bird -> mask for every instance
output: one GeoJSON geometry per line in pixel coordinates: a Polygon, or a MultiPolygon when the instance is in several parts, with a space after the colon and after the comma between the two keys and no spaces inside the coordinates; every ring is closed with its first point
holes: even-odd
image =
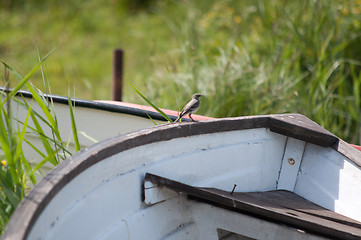
{"type": "Polygon", "coordinates": [[[174,122],[178,122],[183,116],[188,115],[194,123],[195,120],[191,117],[191,113],[192,114],[197,111],[200,105],[200,101],[199,99],[202,95],[198,93],[197,93],[192,96],[192,100],[188,102],[182,110],[178,117],[174,122]]]}

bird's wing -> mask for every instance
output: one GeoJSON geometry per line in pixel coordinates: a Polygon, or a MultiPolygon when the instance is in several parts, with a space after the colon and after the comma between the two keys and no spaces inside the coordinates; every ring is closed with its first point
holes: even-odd
{"type": "Polygon", "coordinates": [[[180,116],[184,116],[185,115],[190,111],[191,111],[193,106],[196,102],[198,100],[192,99],[191,101],[187,103],[183,109],[180,114],[180,116]]]}

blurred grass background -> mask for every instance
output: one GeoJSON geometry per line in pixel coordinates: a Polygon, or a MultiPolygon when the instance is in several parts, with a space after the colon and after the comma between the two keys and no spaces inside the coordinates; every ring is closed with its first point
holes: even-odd
{"type": "MultiPolygon", "coordinates": [[[[202,105],[197,113],[217,117],[294,112],[303,114],[350,143],[360,143],[361,25],[361,0],[336,0],[331,2],[324,0],[287,1],[247,0],[241,1],[219,0],[196,1],[188,0],[115,0],[106,1],[86,0],[46,0],[1,0],[0,5],[0,57],[23,73],[27,73],[38,60],[35,44],[38,44],[42,55],[57,47],[45,64],[46,76],[51,85],[52,93],[67,96],[69,88],[73,97],[88,99],[110,99],[112,50],[119,47],[125,51],[124,100],[144,104],[126,82],[131,83],[158,106],[173,109],[182,108],[195,91],[207,95],[202,100],[202,105]]],[[[31,79],[38,88],[42,85],[41,73],[31,79]]]]}

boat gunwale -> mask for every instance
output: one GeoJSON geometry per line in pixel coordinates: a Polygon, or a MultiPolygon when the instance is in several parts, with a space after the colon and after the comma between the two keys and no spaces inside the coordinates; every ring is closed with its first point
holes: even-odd
{"type": "Polygon", "coordinates": [[[144,145],[173,139],[212,133],[218,133],[258,128],[266,128],[273,132],[315,144],[325,147],[330,147],[346,156],[357,165],[361,168],[361,153],[357,149],[346,143],[317,124],[304,116],[299,114],[276,114],[274,115],[264,115],[217,119],[198,122],[168,123],[122,135],[116,136],[98,143],[80,151],[57,166],[36,185],[18,206],[4,231],[3,239],[26,239],[36,221],[47,205],[63,187],[81,173],[95,164],[114,155],[127,150],[144,145]]]}
{"type": "MultiPolygon", "coordinates": [[[[146,110],[128,106],[125,106],[98,101],[87,100],[74,98],[70,98],[71,102],[73,106],[105,111],[116,113],[120,113],[132,115],[148,119],[151,118],[154,120],[167,121],[160,113],[153,111],[146,110]]],[[[68,98],[63,96],[57,95],[44,94],[44,98],[55,103],[63,104],[64,105],[68,105],[68,98]]],[[[22,96],[26,98],[33,98],[32,94],[29,91],[19,90],[15,96],[22,96]]],[[[168,113],[168,117],[173,121],[177,119],[177,116],[169,115],[168,113]]],[[[3,87],[0,87],[0,91],[4,92],[8,92],[9,90],[3,87]]],[[[182,122],[188,122],[192,120],[186,118],[182,118],[182,122]]]]}

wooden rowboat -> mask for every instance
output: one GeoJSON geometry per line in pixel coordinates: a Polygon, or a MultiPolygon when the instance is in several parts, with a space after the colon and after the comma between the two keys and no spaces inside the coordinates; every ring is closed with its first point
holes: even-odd
{"type": "MultiPolygon", "coordinates": [[[[74,111],[76,124],[79,131],[84,132],[92,138],[99,141],[104,140],[110,137],[153,126],[154,124],[151,119],[157,124],[165,123],[167,120],[152,108],[147,106],[122,102],[100,100],[98,101],[93,101],[78,99],[71,99],[72,104],[76,107],[74,111]],[[93,127],[101,124],[102,127],[93,127]]],[[[63,139],[67,140],[70,139],[70,145],[74,145],[71,128],[70,114],[68,102],[68,98],[61,96],[44,94],[44,99],[49,100],[49,108],[54,108],[59,125],[59,130],[63,139]]],[[[19,102],[26,101],[29,106],[32,106],[33,110],[37,112],[45,118],[40,107],[35,103],[32,94],[27,91],[18,91],[16,98],[19,102]]],[[[22,107],[16,101],[12,101],[12,106],[15,119],[24,120],[27,113],[27,109],[22,107]]],[[[80,144],[85,147],[95,144],[88,138],[80,134],[79,137],[80,144]]],[[[161,109],[173,120],[177,119],[178,112],[166,109],[161,109]]],[[[198,115],[194,115],[196,120],[204,120],[213,118],[198,115]]],[[[47,135],[52,135],[46,131],[46,126],[40,122],[47,135]]],[[[6,92],[5,88],[0,88],[0,91],[6,92]]],[[[191,121],[188,119],[183,117],[183,121],[191,121]]],[[[34,127],[31,120],[30,126],[34,127]]]]}
{"type": "MultiPolygon", "coordinates": [[[[152,108],[147,106],[122,102],[108,101],[93,101],[78,99],[71,99],[72,105],[75,106],[74,112],[77,129],[79,133],[85,133],[78,135],[81,148],[85,148],[91,145],[96,141],[101,141],[114,136],[145,128],[154,126],[154,123],[159,124],[165,123],[167,120],[152,108]]],[[[70,153],[76,153],[75,148],[70,115],[70,110],[67,97],[44,94],[44,99],[48,100],[49,104],[49,109],[53,108],[56,115],[60,134],[70,153]]],[[[46,118],[41,109],[34,101],[32,94],[27,91],[19,91],[12,104],[12,111],[14,115],[14,127],[18,124],[17,120],[24,121],[28,111],[21,103],[26,102],[36,112],[45,119],[46,118]]],[[[30,146],[25,143],[23,147],[26,158],[33,167],[44,159],[30,146]]],[[[41,140],[38,135],[28,131],[26,138],[38,149],[45,151],[41,140]]],[[[53,135],[51,129],[43,122],[39,120],[39,124],[41,125],[45,135],[52,139],[53,135]]],[[[178,112],[166,109],[161,109],[173,120],[177,119],[178,112]]],[[[45,164],[41,169],[43,176],[54,167],[50,164],[45,164]]],[[[193,115],[196,120],[212,119],[213,118],[197,115],[193,115]]],[[[34,121],[30,120],[29,126],[35,129],[34,121]]],[[[183,117],[183,121],[191,121],[183,117]]],[[[0,91],[7,91],[3,87],[0,91]]],[[[37,175],[38,178],[43,177],[37,175]]]]}
{"type": "Polygon", "coordinates": [[[210,239],[361,239],[361,152],[343,141],[304,116],[296,114],[287,114],[219,119],[192,123],[166,124],[114,137],[100,142],[66,160],[47,175],[28,195],[15,211],[4,232],[3,239],[15,240],[22,239],[210,239]]]}

